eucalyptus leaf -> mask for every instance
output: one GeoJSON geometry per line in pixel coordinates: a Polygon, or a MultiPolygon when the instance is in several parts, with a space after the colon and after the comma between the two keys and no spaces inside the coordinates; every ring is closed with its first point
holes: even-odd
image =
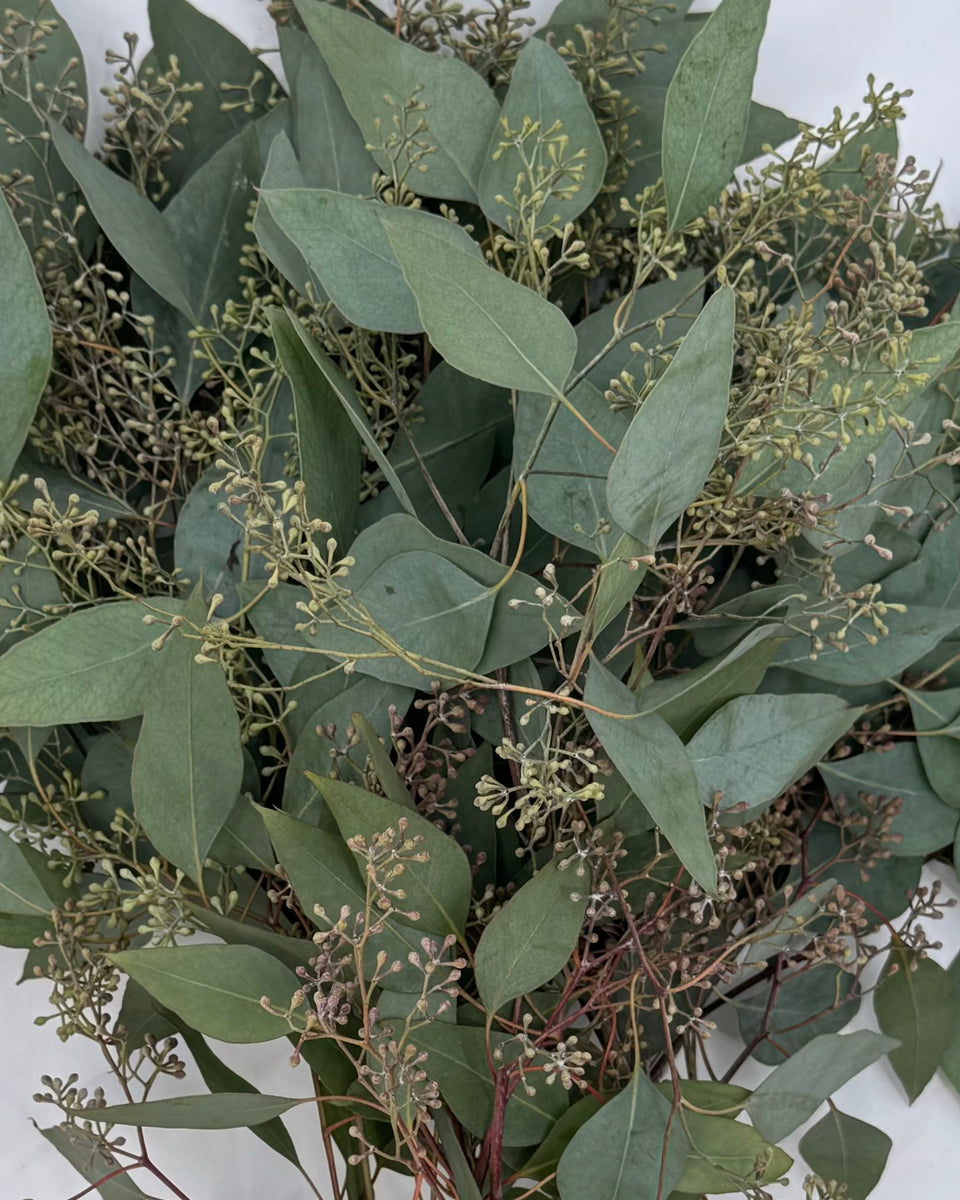
{"type": "Polygon", "coordinates": [[[561,860],[555,859],[543,867],[500,908],[485,927],[476,949],[474,969],[480,995],[489,1013],[494,1013],[508,1002],[545,984],[563,969],[578,941],[587,897],[578,891],[576,872],[560,869],[561,860]]]}
{"type": "Polygon", "coordinates": [[[960,819],[957,809],[943,803],[932,791],[925,775],[917,746],[924,739],[918,739],[918,744],[900,742],[884,752],[872,751],[819,764],[818,769],[835,803],[842,796],[846,801],[847,812],[856,807],[861,796],[901,800],[900,809],[889,824],[890,838],[885,847],[890,854],[898,856],[930,855],[953,841],[960,819]]]}
{"type": "Polygon", "coordinates": [[[37,850],[14,840],[6,831],[0,829],[0,913],[23,916],[48,916],[57,903],[54,873],[47,869],[47,858],[37,850]]]}
{"type": "Polygon", "coordinates": [[[856,625],[849,633],[844,649],[828,644],[816,652],[811,646],[811,635],[803,632],[790,639],[777,653],[774,662],[778,665],[835,684],[868,684],[899,675],[915,661],[930,651],[960,624],[960,611],[939,609],[927,606],[912,606],[904,613],[889,610],[883,619],[890,632],[879,637],[870,629],[862,631],[856,625]],[[863,632],[876,640],[868,641],[863,632]]]}
{"type": "Polygon", "coordinates": [[[271,331],[281,364],[293,390],[301,478],[305,488],[305,503],[310,519],[326,521],[332,528],[332,533],[341,545],[349,544],[354,530],[361,475],[361,443],[351,420],[335,392],[326,382],[288,315],[280,309],[270,312],[271,331]]]}
{"type": "Polygon", "coordinates": [[[279,227],[262,196],[266,192],[276,192],[288,189],[305,189],[306,184],[301,167],[290,139],[285,132],[279,132],[271,146],[260,182],[261,198],[254,213],[253,230],[257,242],[264,253],[292,287],[303,296],[311,286],[318,297],[324,294],[316,278],[298,248],[279,227]]]}
{"type": "Polygon", "coordinates": [[[389,800],[343,782],[315,777],[314,781],[333,813],[344,839],[360,837],[369,845],[372,838],[391,829],[397,831],[401,820],[406,822],[406,838],[417,840],[418,852],[428,856],[426,861],[405,860],[403,872],[404,907],[409,912],[417,912],[417,917],[398,915],[398,920],[433,930],[461,936],[469,907],[471,888],[469,865],[461,848],[423,817],[389,800]]]}
{"type": "Polygon", "coordinates": [[[115,247],[137,275],[163,299],[191,321],[199,319],[192,304],[190,275],[174,236],[163,216],[146,197],[137,192],[133,185],[100,162],[60,125],[53,123],[49,129],[52,142],[59,156],[83,192],[91,211],[115,247]]]}
{"type": "MultiPolygon", "coordinates": [[[[218,1091],[217,1093],[181,1096],[141,1103],[106,1106],[96,1111],[96,1119],[104,1123],[148,1128],[216,1130],[258,1125],[271,1120],[306,1101],[300,1099],[266,1095],[258,1092],[238,1092],[218,1091]]],[[[89,1110],[83,1108],[73,1115],[84,1114],[89,1120],[89,1110]]]]}
{"type": "Polygon", "coordinates": [[[632,420],[610,469],[606,494],[612,515],[624,529],[649,548],[655,548],[661,536],[697,496],[715,462],[727,412],[730,377],[732,369],[735,304],[733,288],[723,286],[711,297],[686,335],[669,366],[632,420]]]}
{"type": "Polygon", "coordinates": [[[864,1200],[876,1186],[882,1176],[892,1145],[891,1139],[880,1129],[840,1111],[832,1105],[823,1118],[804,1134],[799,1144],[800,1151],[813,1170],[824,1179],[835,1180],[846,1187],[844,1195],[851,1200],[864,1200]]]}
{"type": "Polygon", "coordinates": [[[268,1012],[260,1002],[266,996],[279,1012],[286,1011],[300,982],[293,972],[262,950],[242,945],[196,945],[125,950],[109,956],[112,962],[201,1034],[223,1041],[235,1043],[253,1043],[269,1041],[286,1035],[290,1031],[286,1018],[268,1012]]]}
{"type": "Polygon", "coordinates": [[[900,1044],[894,1039],[866,1029],[851,1034],[824,1034],[813,1039],[775,1069],[753,1092],[745,1104],[755,1128],[770,1142],[778,1142],[807,1120],[826,1099],[852,1078],[900,1044]]]}
{"type": "Polygon", "coordinates": [[[792,972],[782,971],[778,977],[779,985],[772,1003],[770,981],[761,983],[737,999],[735,1003],[740,1034],[745,1044],[753,1046],[752,1057],[769,1066],[778,1066],[786,1055],[793,1053],[815,1037],[825,1033],[839,1033],[860,1009],[860,989],[849,973],[829,963],[810,968],[800,968],[792,972]]]}
{"type": "Polygon", "coordinates": [[[0,725],[41,727],[83,721],[111,721],[141,715],[155,683],[156,661],[151,645],[158,635],[158,626],[143,623],[146,616],[162,613],[161,622],[179,610],[179,601],[153,599],[147,603],[136,601],[102,602],[95,607],[68,614],[12,648],[0,658],[0,725]]]}
{"type": "MultiPolygon", "coordinates": [[[[160,660],[144,710],[143,722],[133,758],[132,789],[135,810],[148,836],[159,851],[195,880],[201,881],[204,863],[238,800],[244,769],[239,719],[220,662],[196,662],[201,641],[181,626],[173,631],[159,655],[160,660]]],[[[185,617],[202,625],[205,605],[197,594],[186,607],[185,617]]]]}
{"type": "Polygon", "coordinates": [[[951,975],[932,959],[914,957],[902,942],[895,939],[873,1000],[877,1019],[882,1032],[900,1043],[889,1051],[889,1058],[911,1104],[919,1097],[933,1076],[954,1035],[960,1015],[960,990],[951,975]]]}
{"type": "Polygon", "coordinates": [[[960,808],[960,741],[956,735],[960,735],[960,688],[947,688],[926,692],[904,689],[909,701],[914,727],[920,735],[916,741],[916,748],[926,778],[938,797],[953,808],[960,808]]]}
{"type": "Polygon", "coordinates": [[[692,763],[680,740],[661,717],[651,712],[641,713],[641,701],[595,659],[589,669],[584,697],[586,703],[604,712],[587,710],[587,718],[609,757],[654,819],[688,871],[710,893],[717,886],[716,863],[708,837],[697,777],[692,763]]]}
{"type": "Polygon", "coordinates": [[[88,1187],[95,1187],[102,1200],[152,1200],[139,1186],[130,1173],[115,1174],[121,1166],[119,1159],[106,1155],[92,1142],[77,1137],[74,1125],[66,1123],[45,1129],[35,1126],[43,1137],[63,1155],[80,1173],[88,1187]]]}
{"type": "Polygon", "coordinates": [[[685,1172],[689,1145],[679,1120],[672,1121],[671,1105],[642,1071],[636,1071],[625,1088],[607,1102],[577,1130],[561,1156],[557,1170],[557,1183],[562,1200],[654,1200],[675,1190],[685,1172]]]}
{"type": "Polygon", "coordinates": [[[683,1125],[690,1147],[683,1173],[676,1187],[677,1192],[715,1195],[741,1191],[744,1187],[758,1183],[769,1184],[781,1178],[794,1162],[783,1150],[766,1142],[755,1129],[746,1124],[719,1116],[710,1116],[697,1112],[683,1111],[683,1125]],[[763,1164],[762,1174],[758,1180],[758,1162],[763,1164]]]}
{"type": "Polygon", "coordinates": [[[500,116],[500,125],[494,128],[478,183],[479,205],[492,223],[518,234],[520,224],[517,200],[534,195],[539,188],[544,194],[543,202],[523,214],[535,230],[559,229],[575,219],[592,203],[603,182],[607,160],[603,138],[586,98],[564,59],[546,42],[531,37],[518,54],[500,116]],[[515,143],[527,120],[536,123],[536,131],[520,146],[515,143]],[[560,136],[565,139],[559,156],[560,168],[554,157],[560,136]]]}
{"type": "Polygon", "coordinates": [[[4,335],[0,349],[0,410],[5,435],[0,450],[0,480],[5,481],[10,477],[24,443],[51,368],[53,341],[45,300],[35,273],[30,253],[5,198],[0,198],[0,260],[4,265],[0,291],[0,315],[3,321],[4,335]]]}
{"type": "Polygon", "coordinates": [[[852,726],[860,712],[833,695],[772,696],[768,694],[739,697],[729,701],[702,725],[687,747],[701,787],[703,802],[710,805],[719,792],[719,810],[746,812],[773,801],[815,763],[852,726]]]}
{"type": "Polygon", "coordinates": [[[369,192],[377,167],[366,146],[366,140],[350,114],[326,61],[310,38],[291,26],[279,26],[278,33],[293,109],[293,137],[306,185],[351,194],[365,195],[369,192]]]}
{"type": "Polygon", "coordinates": [[[149,0],[148,9],[155,56],[160,70],[166,71],[170,57],[176,58],[181,78],[187,82],[201,84],[201,89],[190,94],[192,109],[185,127],[177,129],[178,149],[164,169],[164,174],[176,187],[215,151],[219,145],[266,108],[271,89],[275,82],[272,72],[241,40],[185,0],[149,0]]]}
{"type": "Polygon", "coordinates": [[[427,150],[408,177],[408,183],[418,194],[452,200],[475,200],[478,181],[487,146],[498,119],[498,107],[493,95],[477,73],[458,59],[429,54],[398,39],[371,20],[313,0],[296,0],[297,10],[325,60],[345,102],[381,170],[389,175],[393,169],[392,156],[382,139],[403,128],[401,110],[411,99],[424,106],[427,116],[421,142],[427,150]]]}
{"type": "Polygon", "coordinates": [[[662,144],[662,167],[671,229],[678,228],[700,214],[708,204],[714,203],[741,159],[759,47],[765,29],[769,0],[722,0],[684,52],[668,87],[664,112],[662,144]]]}
{"type": "Polygon", "coordinates": [[[469,234],[441,218],[408,208],[383,208],[379,216],[406,282],[415,298],[421,322],[435,349],[458,371],[499,386],[558,396],[569,374],[576,351],[576,335],[566,318],[550,303],[483,263],[469,234]]]}

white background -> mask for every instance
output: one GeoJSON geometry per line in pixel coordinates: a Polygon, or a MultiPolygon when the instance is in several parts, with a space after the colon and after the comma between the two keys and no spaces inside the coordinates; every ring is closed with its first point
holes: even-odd
{"type": "MultiPolygon", "coordinates": [[[[835,104],[849,112],[860,105],[867,73],[913,91],[901,137],[901,152],[914,154],[920,167],[943,165],[937,195],[949,220],[960,220],[960,150],[956,130],[957,48],[960,44],[960,5],[951,0],[907,4],[900,0],[773,0],[756,79],[755,98],[812,123],[827,120],[835,104]]],[[[5,1194],[16,1200],[65,1200],[83,1187],[82,1179],[32,1130],[31,1117],[43,1125],[53,1124],[54,1110],[30,1102],[43,1073],[65,1076],[75,1070],[88,1088],[108,1083],[98,1051],[77,1039],[61,1046],[52,1026],[36,1027],[31,1022],[43,1005],[46,985],[32,981],[15,990],[23,952],[0,949],[0,992],[4,1022],[0,1069],[0,1158],[5,1194]]],[[[840,1108],[885,1130],[895,1139],[889,1164],[872,1200],[901,1200],[906,1195],[941,1200],[956,1195],[960,1169],[960,1098],[939,1075],[911,1109],[888,1065],[880,1062],[836,1095],[840,1108]]],[[[148,1139],[154,1159],[192,1200],[307,1200],[307,1189],[291,1166],[244,1131],[186,1134],[154,1130],[148,1139]]],[[[145,0],[58,0],[59,8],[83,46],[95,108],[99,87],[111,79],[102,52],[120,46],[122,31],[138,31],[144,50],[149,42],[145,0]]],[[[266,1092],[293,1096],[310,1092],[304,1073],[288,1067],[284,1042],[265,1047],[217,1046],[222,1058],[266,1092]]],[[[274,46],[273,25],[261,0],[193,0],[252,46],[274,46]]],[[[314,1113],[306,1106],[285,1117],[306,1168],[329,1197],[314,1113]]],[[[930,933],[945,943],[937,956],[945,965],[960,949],[960,910],[955,910],[930,933]]],[[[775,1192],[783,1200],[802,1200],[803,1161],[797,1161],[790,1187],[775,1192]]],[[[759,1082],[766,1070],[751,1061],[737,1079],[749,1087],[759,1082]]],[[[409,1187],[400,1180],[381,1200],[409,1200],[409,1187]]],[[[939,871],[945,894],[960,895],[953,872],[939,871]]],[[[200,1089],[193,1072],[186,1083],[169,1085],[169,1094],[200,1089]]],[[[170,1194],[142,1176],[140,1185],[159,1200],[170,1194]]],[[[869,1003],[847,1029],[870,1027],[869,1003]]],[[[533,14],[543,17],[552,9],[552,0],[533,0],[533,14]]],[[[696,2],[693,10],[709,10],[715,3],[696,2]]]]}

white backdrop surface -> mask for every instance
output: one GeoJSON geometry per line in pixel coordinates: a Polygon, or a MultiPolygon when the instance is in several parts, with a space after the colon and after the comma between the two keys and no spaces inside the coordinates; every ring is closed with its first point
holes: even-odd
{"type": "MultiPolygon", "coordinates": [[[[943,162],[937,195],[949,220],[960,220],[960,143],[955,129],[957,50],[960,45],[960,5],[954,0],[929,0],[911,5],[899,0],[773,0],[756,79],[756,98],[810,122],[826,121],[836,104],[848,112],[859,107],[867,74],[914,90],[901,138],[902,150],[930,169],[943,162]]],[[[64,1076],[77,1071],[84,1086],[110,1085],[100,1055],[90,1044],[74,1039],[64,1048],[51,1025],[31,1024],[44,999],[44,983],[30,982],[16,989],[23,952],[0,949],[0,999],[4,1019],[0,1072],[0,1192],[14,1200],[67,1200],[83,1188],[82,1178],[32,1129],[31,1118],[42,1126],[54,1123],[54,1110],[31,1103],[42,1073],[64,1076]]],[[[908,1196],[948,1200],[957,1195],[960,1176],[960,1098],[939,1075],[911,1108],[885,1062],[874,1065],[836,1095],[842,1110],[885,1129],[895,1140],[887,1169],[872,1200],[901,1200],[908,1196]]],[[[308,1200],[307,1188],[292,1167],[245,1131],[194,1133],[152,1131],[149,1141],[154,1159],[192,1200],[308,1200]]],[[[102,63],[105,49],[119,47],[123,30],[139,32],[143,49],[148,48],[147,0],[56,0],[83,47],[95,108],[99,87],[110,80],[110,69],[102,63]]],[[[282,1042],[269,1047],[216,1046],[224,1060],[267,1093],[306,1096],[310,1089],[303,1072],[290,1069],[282,1042]]],[[[263,0],[194,0],[195,4],[252,45],[268,48],[276,43],[263,0]]],[[[314,1111],[304,1106],[285,1117],[305,1167],[322,1187],[325,1176],[314,1111]]],[[[960,950],[960,909],[955,909],[930,933],[945,943],[936,956],[945,966],[960,950]]],[[[783,1200],[803,1200],[803,1163],[798,1159],[789,1187],[774,1191],[783,1200]]],[[[756,1085],[767,1070],[751,1060],[737,1081],[756,1085]]],[[[143,1177],[140,1186],[158,1200],[167,1200],[171,1193],[143,1177]]],[[[381,1200],[409,1200],[409,1188],[400,1180],[381,1200]]],[[[937,869],[947,895],[960,895],[953,873],[937,869]]],[[[846,1030],[873,1027],[869,1003],[846,1030]]],[[[553,0],[533,0],[532,12],[543,19],[552,10],[553,0]]],[[[182,1093],[196,1085],[169,1082],[156,1095],[182,1093]]],[[[720,1029],[714,1047],[736,1050],[720,1029]]],[[[714,8],[712,0],[697,0],[694,11],[714,8]]],[[[786,1147],[794,1150],[802,1129],[786,1147]]]]}

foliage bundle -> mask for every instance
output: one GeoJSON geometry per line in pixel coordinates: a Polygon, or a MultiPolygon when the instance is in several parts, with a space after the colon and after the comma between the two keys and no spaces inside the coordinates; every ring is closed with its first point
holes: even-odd
{"type": "Polygon", "coordinates": [[[816,129],[750,99],[769,0],[723,0],[709,17],[648,0],[565,0],[535,34],[519,0],[468,11],[452,0],[399,0],[395,13],[314,0],[275,3],[282,75],[184,0],[150,0],[154,49],[117,51],[102,151],[85,150],[86,80],[76,41],[47,0],[17,0],[0,25],[1,444],[0,449],[0,941],[28,951],[25,977],[43,979],[60,1036],[99,1042],[116,1082],[109,1096],[73,1077],[42,1080],[61,1123],[41,1131],[107,1200],[161,1184],[186,1198],[190,1182],[150,1157],[149,1129],[247,1127],[302,1174],[304,1195],[371,1200],[381,1171],[407,1176],[410,1195],[475,1200],[662,1200],[731,1193],[761,1200],[788,1174],[810,1199],[863,1200],[881,1177],[891,1139],[831,1103],[835,1090],[885,1054],[912,1101],[940,1067],[960,1086],[959,973],[928,958],[927,927],[945,905],[919,878],[925,858],[951,858],[960,818],[960,473],[956,239],[896,136],[903,95],[870,79],[863,112],[816,129]],[[269,1045],[311,1079],[312,1099],[263,1095],[221,1061],[206,1039],[269,1045]],[[315,1105],[330,1178],[319,1184],[302,1166],[281,1115],[301,1103],[315,1105]],[[742,1052],[720,1062],[708,1036],[722,1013],[738,1023],[742,1052]],[[828,1103],[794,1163],[778,1144],[828,1103]],[[774,1069],[752,1092],[736,1081],[750,1056],[774,1069]],[[883,1032],[841,1032],[866,999],[883,1032]],[[158,1080],[188,1075],[185,1094],[154,1099],[158,1080]]]}

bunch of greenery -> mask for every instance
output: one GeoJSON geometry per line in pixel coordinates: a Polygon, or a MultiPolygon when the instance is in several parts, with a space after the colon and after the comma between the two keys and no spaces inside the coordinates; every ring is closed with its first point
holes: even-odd
{"type": "Polygon", "coordinates": [[[534,35],[521,0],[468,11],[452,0],[399,0],[394,14],[318,0],[274,4],[285,88],[262,60],[184,0],[150,0],[154,49],[117,53],[102,152],[85,150],[86,80],[76,42],[47,0],[16,0],[0,26],[0,398],[4,420],[0,459],[0,941],[25,950],[60,1036],[98,1042],[115,1080],[109,1094],[45,1075],[61,1123],[41,1131],[105,1199],[144,1197],[140,1182],[188,1195],[149,1154],[149,1129],[246,1127],[301,1172],[305,1196],[371,1200],[381,1171],[406,1175],[413,1200],[664,1200],[730,1192],[759,1200],[788,1172],[808,1198],[863,1200],[881,1177],[891,1139],[831,1103],[839,1086],[885,1054],[912,1101],[940,1067],[960,1086],[960,971],[936,965],[925,930],[946,906],[919,878],[925,858],[950,858],[960,816],[960,419],[955,402],[960,324],[950,320],[960,255],[917,165],[897,151],[902,94],[870,83],[863,112],[816,129],[750,100],[769,0],[724,0],[710,17],[651,0],[566,0],[534,35]],[[310,1100],[264,1095],[220,1061],[206,1039],[257,1044],[309,1074],[310,1100]],[[330,1180],[311,1180],[280,1117],[304,1102],[315,1106],[330,1180]],[[709,1037],[718,1013],[736,1018],[743,1050],[722,1062],[709,1037]],[[882,1032],[840,1032],[869,996],[882,1032]],[[777,1145],[828,1103],[800,1143],[806,1169],[777,1145]],[[736,1082],[750,1056],[774,1069],[755,1091],[736,1082]],[[155,1100],[157,1081],[187,1075],[187,1093],[155,1100]]]}

